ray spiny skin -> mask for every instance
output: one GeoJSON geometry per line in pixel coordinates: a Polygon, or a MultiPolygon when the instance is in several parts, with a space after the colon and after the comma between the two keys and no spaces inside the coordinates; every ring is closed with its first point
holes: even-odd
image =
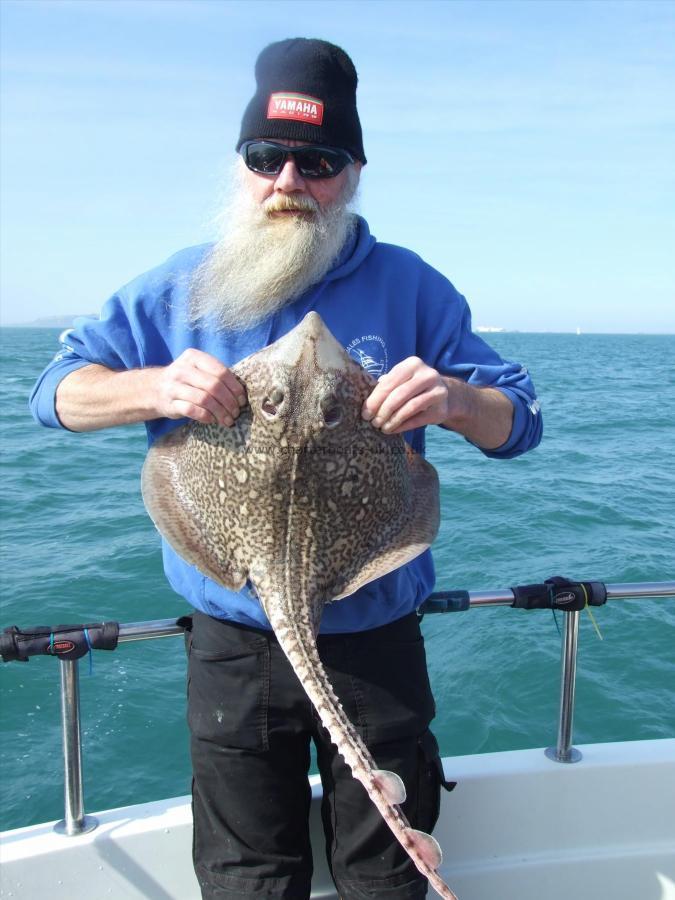
{"type": "Polygon", "coordinates": [[[181,556],[219,584],[238,591],[248,580],[254,587],[275,634],[334,743],[416,865],[443,898],[455,897],[435,871],[442,858],[435,839],[411,828],[398,806],[406,796],[404,787],[397,775],[379,770],[334,694],[319,658],[315,641],[324,605],[401,566],[427,548],[435,537],[439,519],[438,482],[434,468],[408,448],[400,436],[385,435],[361,419],[360,410],[375,381],[347,355],[316,313],[311,313],[282,339],[238,363],[232,370],[246,387],[249,403],[232,427],[189,423],[159,440],[150,451],[143,470],[143,496],[150,515],[164,537],[181,556]]]}

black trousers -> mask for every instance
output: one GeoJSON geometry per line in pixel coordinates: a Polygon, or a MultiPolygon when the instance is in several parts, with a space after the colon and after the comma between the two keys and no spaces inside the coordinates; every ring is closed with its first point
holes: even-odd
{"type": "MultiPolygon", "coordinates": [[[[330,869],[342,900],[418,900],[426,895],[427,885],[333,745],[272,633],[224,622],[196,612],[188,632],[188,712],[193,770],[194,864],[204,899],[260,896],[306,900],[311,894],[312,857],[308,830],[310,741],[314,740],[324,792],[322,814],[330,869]]],[[[319,636],[319,652],[338,697],[381,768],[393,770],[403,778],[408,793],[403,809],[413,826],[430,833],[438,817],[442,772],[437,743],[428,728],[435,711],[428,679],[423,641],[415,614],[386,626],[363,633],[319,636]]]]}

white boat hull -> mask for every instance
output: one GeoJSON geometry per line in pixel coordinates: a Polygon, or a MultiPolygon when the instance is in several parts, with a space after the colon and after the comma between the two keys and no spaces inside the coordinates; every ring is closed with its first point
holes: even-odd
{"type": "MultiPolygon", "coordinates": [[[[675,900],[675,739],[580,746],[582,761],[572,765],[551,762],[540,749],[448,758],[443,761],[447,777],[459,783],[454,793],[444,794],[441,815],[435,833],[445,851],[441,874],[462,900],[675,900]]],[[[51,900],[88,900],[109,897],[122,900],[199,900],[200,894],[191,866],[191,815],[188,797],[94,813],[100,825],[90,833],[74,838],[55,834],[52,823],[14,830],[0,835],[2,870],[0,897],[23,898],[49,896],[51,900]]],[[[318,807],[321,786],[314,777],[312,820],[315,855],[314,900],[337,897],[323,857],[323,843],[318,807]]]]}

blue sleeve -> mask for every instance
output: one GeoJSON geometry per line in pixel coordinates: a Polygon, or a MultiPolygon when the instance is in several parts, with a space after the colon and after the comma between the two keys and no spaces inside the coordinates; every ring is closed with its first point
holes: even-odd
{"type": "Polygon", "coordinates": [[[470,310],[465,298],[447,281],[442,303],[433,304],[436,315],[425,318],[427,354],[424,359],[443,375],[458,378],[473,386],[497,388],[512,401],[514,410],[511,434],[503,445],[493,450],[480,449],[487,457],[504,459],[515,457],[537,446],[542,436],[542,418],[533,383],[526,368],[518,363],[504,360],[484,341],[472,331],[470,310]]]}
{"type": "Polygon", "coordinates": [[[189,345],[190,334],[186,329],[184,313],[190,274],[211,245],[199,245],[179,251],[159,266],[140,275],[122,288],[105,304],[98,318],[84,317],[76,319],[72,328],[61,335],[61,349],[39,378],[32,392],[29,403],[32,414],[38,422],[48,427],[62,427],[55,410],[55,397],[59,383],[69,373],[90,364],[98,364],[117,371],[153,366],[167,365],[189,345]]]}
{"type": "Polygon", "coordinates": [[[65,376],[78,369],[91,364],[99,364],[115,371],[141,367],[144,363],[141,343],[136,340],[133,327],[121,294],[117,294],[106,303],[99,318],[79,318],[75,320],[73,328],[62,333],[60,350],[39,377],[32,391],[29,401],[30,410],[37,422],[48,427],[64,428],[57,415],[55,405],[56,389],[65,376]]]}

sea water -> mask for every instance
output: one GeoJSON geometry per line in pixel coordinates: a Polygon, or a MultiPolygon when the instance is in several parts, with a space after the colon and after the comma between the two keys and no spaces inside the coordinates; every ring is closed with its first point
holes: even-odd
{"type": "MultiPolygon", "coordinates": [[[[428,456],[438,470],[442,487],[442,525],[436,544],[437,588],[496,589],[539,581],[556,574],[611,583],[675,579],[675,336],[501,333],[488,338],[503,357],[527,364],[537,385],[546,427],[540,448],[510,462],[490,460],[458,436],[435,428],[428,429],[428,456]]],[[[1,627],[111,620],[130,622],[177,616],[186,611],[186,603],[172,592],[163,579],[158,535],[144,511],[138,482],[146,447],[144,428],[137,426],[81,435],[39,428],[27,412],[27,398],[35,378],[56,350],[58,331],[47,329],[2,329],[2,470],[1,627]]],[[[444,756],[554,745],[559,691],[560,637],[551,611],[481,609],[424,618],[423,628],[438,713],[434,725],[444,756]]],[[[190,775],[185,718],[185,660],[180,637],[122,645],[115,653],[95,652],[91,675],[87,657],[80,661],[85,798],[88,811],[189,793],[190,775]]],[[[598,639],[587,612],[581,616],[574,743],[675,737],[675,600],[613,601],[593,612],[604,640],[598,639]]],[[[57,660],[46,657],[0,667],[1,737],[0,829],[63,817],[63,797],[57,660]]]]}

